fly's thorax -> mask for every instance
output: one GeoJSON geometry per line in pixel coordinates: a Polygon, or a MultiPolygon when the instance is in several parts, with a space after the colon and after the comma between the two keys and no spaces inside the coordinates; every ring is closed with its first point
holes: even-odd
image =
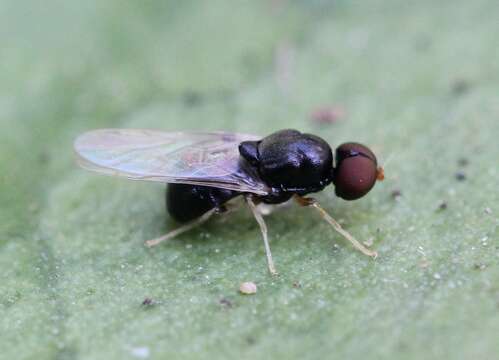
{"type": "Polygon", "coordinates": [[[303,194],[321,190],[330,183],[333,165],[333,156],[330,146],[322,139],[314,135],[301,133],[295,130],[284,130],[273,133],[259,141],[250,141],[241,143],[239,150],[241,155],[252,166],[256,168],[262,180],[277,193],[296,193],[303,194]]]}

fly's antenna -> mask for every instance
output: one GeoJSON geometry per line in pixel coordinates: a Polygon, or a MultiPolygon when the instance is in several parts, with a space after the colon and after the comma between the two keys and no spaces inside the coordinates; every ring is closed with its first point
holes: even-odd
{"type": "Polygon", "coordinates": [[[381,162],[381,165],[378,165],[377,172],[377,179],[378,181],[382,181],[385,180],[385,173],[387,166],[395,157],[395,156],[392,152],[385,160],[381,162]]]}

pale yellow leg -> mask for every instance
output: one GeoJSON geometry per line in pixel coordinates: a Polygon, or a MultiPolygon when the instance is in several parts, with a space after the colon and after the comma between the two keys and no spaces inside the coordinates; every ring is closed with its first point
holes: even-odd
{"type": "Polygon", "coordinates": [[[276,271],[272,257],[268,239],[268,232],[267,227],[263,218],[261,214],[258,210],[255,203],[250,196],[246,196],[246,200],[250,209],[252,212],[256,220],[260,227],[263,238],[265,249],[268,267],[269,272],[273,275],[278,275],[277,271],[276,271]]]}
{"type": "Polygon", "coordinates": [[[340,224],[327,213],[318,203],[315,199],[311,198],[307,198],[296,195],[295,198],[298,203],[303,206],[311,206],[315,208],[320,214],[322,218],[328,222],[332,227],[346,239],[358,250],[364,254],[373,258],[377,258],[377,252],[369,249],[363,245],[350,234],[342,228],[340,224]]]}
{"type": "Polygon", "coordinates": [[[152,247],[157,245],[163,242],[173,238],[198,226],[206,222],[216,211],[216,209],[212,209],[204,214],[200,217],[187,223],[180,227],[158,238],[146,241],[145,244],[148,247],[152,247]]]}

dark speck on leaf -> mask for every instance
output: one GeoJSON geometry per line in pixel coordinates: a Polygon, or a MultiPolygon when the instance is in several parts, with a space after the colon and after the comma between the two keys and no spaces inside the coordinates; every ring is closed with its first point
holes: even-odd
{"type": "Polygon", "coordinates": [[[203,101],[203,96],[199,92],[191,91],[186,91],[183,95],[183,101],[185,105],[189,107],[193,107],[201,105],[203,101]]]}
{"type": "Polygon", "coordinates": [[[143,306],[146,307],[150,307],[155,305],[156,303],[153,299],[149,298],[145,298],[142,303],[143,306]]]}
{"type": "Polygon", "coordinates": [[[458,164],[460,167],[464,167],[468,165],[469,164],[469,160],[466,158],[462,157],[458,159],[458,164]]]}
{"type": "Polygon", "coordinates": [[[447,202],[443,201],[443,203],[442,201],[438,207],[438,210],[442,211],[447,209],[448,207],[448,206],[447,202]]]}
{"type": "Polygon", "coordinates": [[[463,181],[466,180],[466,174],[464,172],[460,171],[459,171],[455,174],[455,178],[459,181],[463,181]]]}
{"type": "Polygon", "coordinates": [[[486,269],[487,266],[485,264],[481,263],[475,263],[477,264],[473,264],[475,265],[473,266],[475,270],[482,270],[486,269]]]}
{"type": "Polygon", "coordinates": [[[464,95],[465,94],[469,91],[471,86],[470,82],[464,79],[459,79],[461,80],[456,80],[452,85],[452,86],[451,90],[453,95],[458,96],[464,95]]]}
{"type": "Polygon", "coordinates": [[[391,197],[394,199],[396,199],[400,197],[401,197],[402,194],[400,189],[394,189],[391,193],[391,197]]]}
{"type": "Polygon", "coordinates": [[[226,298],[223,298],[219,300],[219,302],[223,307],[228,308],[232,308],[233,304],[230,300],[226,298]]]}

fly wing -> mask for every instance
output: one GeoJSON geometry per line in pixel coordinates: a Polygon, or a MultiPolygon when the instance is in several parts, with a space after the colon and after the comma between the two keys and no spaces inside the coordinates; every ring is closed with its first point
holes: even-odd
{"type": "Polygon", "coordinates": [[[248,166],[242,169],[238,146],[242,141],[251,140],[259,140],[258,136],[234,133],[216,132],[209,133],[195,132],[167,132],[143,129],[101,129],[84,133],[76,139],[74,146],[79,164],[85,169],[104,174],[125,177],[129,179],[161,182],[211,186],[244,192],[249,192],[263,195],[268,194],[268,188],[248,166]]]}

